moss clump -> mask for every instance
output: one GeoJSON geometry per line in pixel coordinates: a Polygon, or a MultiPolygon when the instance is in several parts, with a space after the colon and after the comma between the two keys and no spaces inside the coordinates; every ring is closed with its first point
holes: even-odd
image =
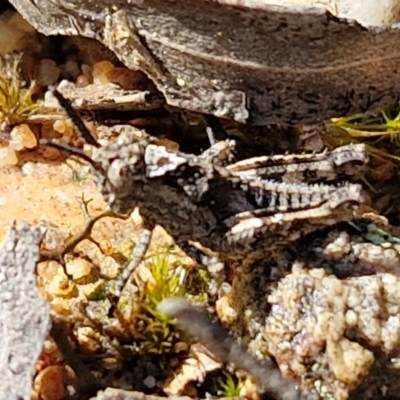
{"type": "Polygon", "coordinates": [[[152,278],[146,282],[142,282],[143,294],[143,300],[141,306],[141,311],[138,318],[138,333],[141,339],[140,344],[141,352],[147,353],[147,352],[160,354],[173,351],[174,344],[178,342],[179,337],[173,326],[173,321],[167,316],[157,311],[158,304],[165,299],[171,297],[181,297],[187,295],[186,286],[186,282],[188,271],[181,267],[174,267],[170,262],[170,255],[168,250],[163,253],[159,253],[152,257],[147,262],[147,266],[152,278]]]}

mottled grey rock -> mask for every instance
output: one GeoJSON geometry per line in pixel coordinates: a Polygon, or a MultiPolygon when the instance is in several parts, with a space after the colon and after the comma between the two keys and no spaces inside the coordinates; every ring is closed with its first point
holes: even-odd
{"type": "Polygon", "coordinates": [[[19,229],[12,227],[8,235],[2,244],[0,250],[0,335],[1,339],[0,354],[0,399],[15,400],[30,400],[32,390],[32,380],[35,370],[35,366],[50,328],[50,312],[48,304],[41,296],[37,288],[35,270],[39,257],[39,245],[42,235],[40,228],[23,223],[19,229]]]}
{"type": "Polygon", "coordinates": [[[141,70],[149,75],[164,95],[169,105],[248,123],[259,124],[286,122],[291,124],[314,122],[324,119],[373,109],[398,100],[400,89],[398,70],[400,55],[399,25],[366,28],[351,20],[339,20],[323,8],[289,7],[263,4],[259,1],[237,1],[234,7],[231,0],[209,1],[187,0],[116,0],[112,4],[107,0],[92,2],[81,0],[60,3],[47,0],[10,0],[18,11],[41,32],[47,35],[80,35],[97,39],[114,52],[128,68],[141,70]]]}

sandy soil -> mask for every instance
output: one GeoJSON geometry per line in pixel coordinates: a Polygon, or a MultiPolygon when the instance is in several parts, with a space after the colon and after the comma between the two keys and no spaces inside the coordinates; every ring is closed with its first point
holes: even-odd
{"type": "Polygon", "coordinates": [[[84,217],[79,198],[92,199],[89,204],[90,215],[95,215],[104,209],[105,203],[88,175],[86,167],[78,167],[78,179],[73,177],[73,171],[65,163],[59,164],[48,164],[40,162],[27,162],[21,167],[7,167],[0,168],[0,238],[3,238],[13,221],[19,222],[25,220],[34,224],[44,220],[68,230],[74,230],[83,224],[84,217]]]}

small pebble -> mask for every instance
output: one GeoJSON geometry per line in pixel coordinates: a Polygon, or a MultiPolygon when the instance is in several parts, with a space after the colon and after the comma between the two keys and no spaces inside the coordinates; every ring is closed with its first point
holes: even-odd
{"type": "Polygon", "coordinates": [[[4,147],[0,147],[0,166],[10,166],[17,165],[18,163],[18,158],[16,153],[13,149],[8,146],[4,147]]]}
{"type": "Polygon", "coordinates": [[[144,379],[143,383],[147,388],[151,389],[155,387],[156,383],[156,381],[154,377],[152,376],[148,376],[144,379]]]}
{"type": "Polygon", "coordinates": [[[14,127],[11,132],[10,136],[11,138],[10,143],[10,147],[17,151],[21,151],[25,148],[29,149],[33,148],[37,146],[37,140],[34,134],[30,128],[27,124],[22,124],[14,127]]]}
{"type": "Polygon", "coordinates": [[[67,79],[76,79],[81,73],[81,71],[77,62],[73,60],[68,60],[61,66],[61,70],[64,78],[67,79]]]}
{"type": "Polygon", "coordinates": [[[42,86],[54,85],[58,81],[61,72],[54,60],[46,59],[42,59],[39,64],[36,79],[37,83],[42,86]]]}
{"type": "Polygon", "coordinates": [[[96,84],[106,84],[110,82],[108,75],[114,68],[114,66],[111,62],[107,61],[103,61],[96,63],[93,65],[93,69],[92,73],[93,77],[93,83],[96,84]]]}

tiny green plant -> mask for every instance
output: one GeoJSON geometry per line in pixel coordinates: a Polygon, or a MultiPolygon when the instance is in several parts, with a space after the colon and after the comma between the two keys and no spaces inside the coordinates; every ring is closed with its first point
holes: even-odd
{"type": "Polygon", "coordinates": [[[0,57],[0,123],[4,123],[9,126],[13,126],[26,121],[28,117],[37,112],[41,106],[38,102],[34,100],[34,96],[36,87],[34,80],[28,85],[22,80],[21,75],[20,66],[21,55],[13,53],[4,57],[0,57]]]}
{"type": "Polygon", "coordinates": [[[154,309],[156,309],[158,304],[167,297],[183,296],[185,293],[185,286],[186,272],[180,268],[170,268],[168,257],[168,252],[155,255],[151,261],[150,270],[155,282],[154,286],[148,291],[147,295],[150,306],[154,309]]]}
{"type": "Polygon", "coordinates": [[[348,117],[332,119],[330,125],[328,143],[335,145],[341,145],[353,142],[364,142],[367,146],[369,153],[373,156],[384,161],[400,161],[400,113],[399,109],[391,110],[380,109],[377,113],[361,114],[356,114],[348,117]]]}
{"type": "Polygon", "coordinates": [[[218,381],[221,389],[218,390],[218,395],[224,397],[239,397],[240,395],[241,390],[245,382],[241,379],[236,377],[225,371],[223,373],[224,376],[219,378],[218,381]]]}
{"type": "Polygon", "coordinates": [[[157,311],[157,307],[160,302],[169,297],[180,297],[186,295],[186,283],[187,271],[180,267],[171,267],[169,260],[170,259],[168,249],[166,252],[157,254],[149,259],[148,263],[148,267],[153,279],[153,283],[144,285],[144,297],[142,306],[142,310],[139,316],[143,327],[139,333],[141,339],[141,343],[140,347],[143,352],[147,352],[160,354],[172,351],[175,343],[177,342],[179,337],[173,326],[173,321],[167,316],[157,311]]]}
{"type": "Polygon", "coordinates": [[[65,164],[69,170],[68,175],[68,179],[73,182],[79,185],[83,184],[88,178],[90,176],[89,171],[80,165],[79,164],[77,165],[72,163],[66,160],[65,164]]]}

